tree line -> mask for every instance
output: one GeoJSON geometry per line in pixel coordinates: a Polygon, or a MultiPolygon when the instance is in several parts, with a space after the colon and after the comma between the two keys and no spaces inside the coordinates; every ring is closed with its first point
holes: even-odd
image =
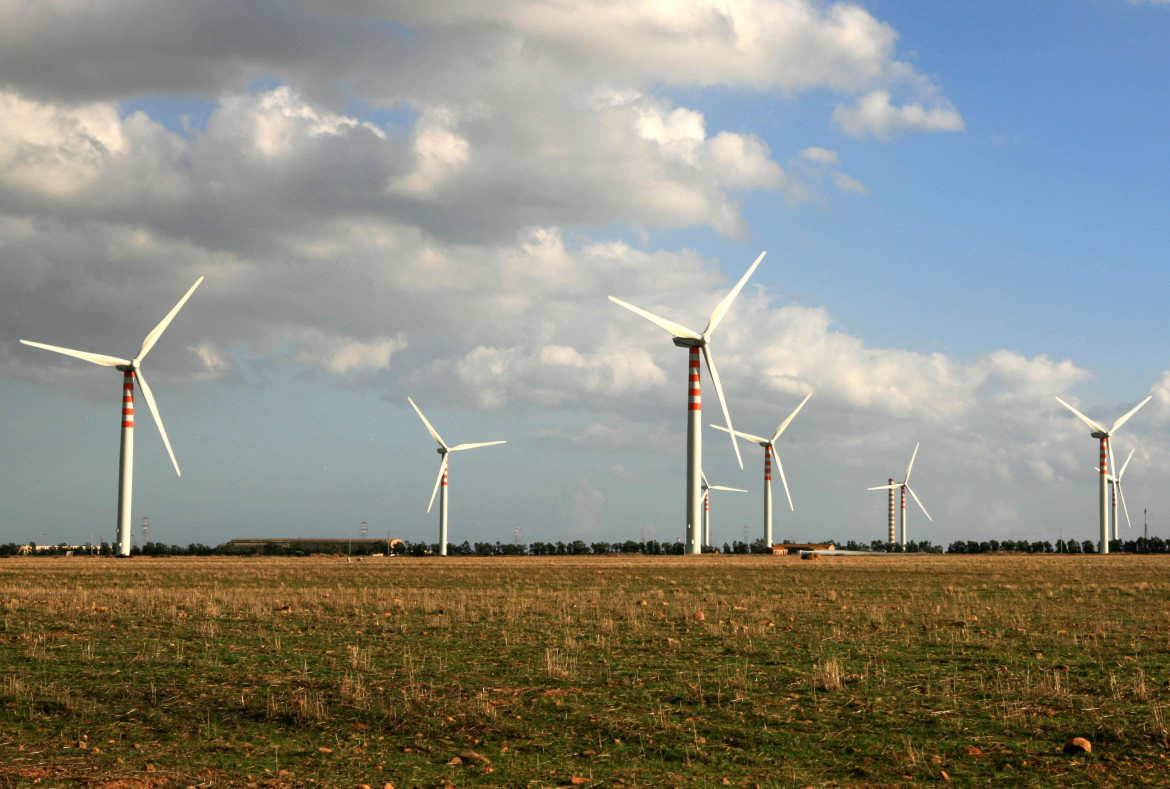
{"type": "MultiPolygon", "coordinates": [[[[364,556],[387,553],[382,542],[371,540],[320,539],[285,542],[280,540],[254,541],[244,546],[227,543],[213,546],[197,543],[181,546],[152,542],[131,547],[131,556],[305,556],[322,554],[364,556]]],[[[614,542],[573,540],[550,542],[537,541],[529,544],[513,542],[465,542],[448,544],[448,554],[458,556],[573,556],[615,554],[682,555],[685,549],[681,542],[635,541],[614,542]]],[[[975,554],[1005,552],[1039,554],[1051,553],[1090,554],[1098,552],[1095,541],[1060,540],[1055,541],[997,540],[958,540],[946,546],[946,552],[953,554],[975,554]]],[[[56,556],[69,554],[111,556],[114,548],[106,542],[93,546],[41,545],[32,542],[0,544],[0,557],[30,554],[56,556]]],[[[890,553],[944,553],[944,548],[929,541],[910,541],[905,547],[880,540],[863,543],[851,540],[842,544],[826,540],[844,550],[890,553]]],[[[1110,541],[1110,551],[1129,553],[1170,553],[1170,541],[1159,537],[1110,541]]],[[[390,547],[392,555],[423,556],[438,553],[439,544],[395,540],[390,547]]],[[[770,551],[761,538],[752,542],[736,541],[722,544],[721,552],[731,554],[763,554],[770,551]]],[[[704,552],[716,552],[715,546],[704,546],[704,552]]]]}

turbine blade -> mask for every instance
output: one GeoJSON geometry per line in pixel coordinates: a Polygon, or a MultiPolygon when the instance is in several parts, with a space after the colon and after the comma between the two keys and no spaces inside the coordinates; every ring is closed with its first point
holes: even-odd
{"type": "Polygon", "coordinates": [[[899,484],[895,484],[891,485],[879,486],[867,488],[867,490],[885,490],[890,489],[890,490],[898,488],[902,486],[899,484]]]}
{"type": "Polygon", "coordinates": [[[449,452],[459,451],[464,450],[487,446],[506,443],[506,441],[502,440],[501,441],[497,441],[474,443],[466,443],[457,445],[453,447],[449,448],[449,452]]]}
{"type": "Polygon", "coordinates": [[[776,462],[777,468],[779,472],[786,495],[790,505],[790,511],[794,511],[794,507],[787,483],[781,460],[778,453],[773,452],[776,462]]]}
{"type": "Polygon", "coordinates": [[[736,436],[764,445],[770,443],[768,439],[743,432],[738,430],[732,431],[726,427],[712,423],[710,423],[710,426],[718,430],[725,432],[734,432],[736,436]]]}
{"type": "Polygon", "coordinates": [[[925,515],[931,521],[933,520],[922,503],[912,489],[907,485],[905,485],[906,490],[909,492],[925,515]]]}
{"type": "Polygon", "coordinates": [[[906,474],[904,478],[903,484],[907,484],[909,480],[912,468],[915,461],[918,450],[919,450],[920,442],[915,445],[916,446],[909,464],[907,470],[906,474]]]}
{"type": "Polygon", "coordinates": [[[1072,406],[1057,396],[1055,399],[1071,411],[1095,432],[1107,432],[1103,425],[1087,417],[1072,406]]]}
{"type": "Polygon", "coordinates": [[[440,468],[427,510],[428,514],[431,511],[434,501],[439,489],[447,464],[447,458],[445,454],[441,461],[440,468]]]}
{"type": "Polygon", "coordinates": [[[1111,440],[1107,439],[1106,442],[1107,456],[1109,469],[1111,474],[1116,475],[1117,473],[1117,468],[1114,462],[1114,459],[1112,451],[1111,440]]]}
{"type": "Polygon", "coordinates": [[[429,422],[418,407],[410,397],[408,397],[408,401],[420,417],[433,439],[442,447],[446,449],[447,447],[441,437],[429,422]]]}
{"type": "Polygon", "coordinates": [[[1116,486],[1119,497],[1121,500],[1127,523],[1127,528],[1132,529],[1132,525],[1125,500],[1123,489],[1120,482],[1116,482],[1116,486]]]}
{"type": "Polygon", "coordinates": [[[701,335],[679,324],[651,313],[630,303],[613,296],[607,297],[613,302],[630,310],[672,333],[676,336],[697,340],[702,339],[701,335]]]}
{"type": "Polygon", "coordinates": [[[746,493],[750,491],[744,489],[740,489],[724,486],[717,486],[709,486],[709,489],[714,490],[718,490],[734,492],[742,492],[746,493]]]}
{"type": "Polygon", "coordinates": [[[178,476],[181,476],[181,472],[159,413],[155,399],[150,388],[140,369],[136,373],[140,387],[145,398],[150,411],[158,428],[163,441],[178,476]]]}
{"type": "Polygon", "coordinates": [[[1148,396],[1136,406],[1116,421],[1108,432],[1112,435],[1116,431],[1153,397],[1152,395],[1148,396]]]}
{"type": "Polygon", "coordinates": [[[1131,450],[1125,462],[1117,473],[1117,478],[1119,483],[1134,454],[1135,449],[1131,448],[1131,450]]]}
{"type": "Polygon", "coordinates": [[[132,361],[110,356],[65,348],[21,339],[21,343],[74,357],[104,366],[130,366],[132,361]]]}
{"type": "Polygon", "coordinates": [[[728,427],[737,460],[741,469],[743,469],[743,463],[736,437],[716,367],[708,345],[704,343],[702,350],[714,386],[728,427]]]}
{"type": "Polygon", "coordinates": [[[136,358],[141,361],[148,353],[179,311],[204,279],[201,275],[173,308],[145,338],[136,358]]]}
{"type": "Polygon", "coordinates": [[[704,472],[701,469],[701,479],[703,486],[709,487],[709,484],[704,472]]]}
{"type": "Polygon", "coordinates": [[[810,392],[806,397],[780,425],[777,430],[772,439],[773,444],[779,437],[811,397],[813,392],[810,392]]]}
{"type": "Polygon", "coordinates": [[[710,335],[722,320],[731,305],[766,254],[766,251],[761,253],[752,265],[733,288],[716,307],[712,314],[704,334],[710,335]]]}

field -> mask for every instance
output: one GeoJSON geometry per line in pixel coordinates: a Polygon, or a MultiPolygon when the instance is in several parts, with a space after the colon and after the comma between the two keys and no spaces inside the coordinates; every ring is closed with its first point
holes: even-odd
{"type": "Polygon", "coordinates": [[[420,559],[11,559],[0,562],[0,786],[212,787],[653,786],[1124,786],[1170,785],[1170,557],[1114,556],[888,556],[807,561],[766,556],[420,559]],[[1091,740],[1091,754],[1064,754],[1061,748],[1075,735],[1091,740]]]}

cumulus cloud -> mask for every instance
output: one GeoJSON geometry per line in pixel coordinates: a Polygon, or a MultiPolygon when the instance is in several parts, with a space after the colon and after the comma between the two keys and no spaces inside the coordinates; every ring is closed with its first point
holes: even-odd
{"type": "Polygon", "coordinates": [[[834,111],[833,118],[843,131],[852,136],[859,137],[870,134],[882,140],[889,140],[903,133],[915,131],[960,131],[965,128],[965,123],[956,109],[944,100],[939,100],[932,106],[928,107],[916,102],[895,106],[892,102],[890,93],[884,90],[877,90],[863,96],[852,106],[839,105],[834,111]]]}

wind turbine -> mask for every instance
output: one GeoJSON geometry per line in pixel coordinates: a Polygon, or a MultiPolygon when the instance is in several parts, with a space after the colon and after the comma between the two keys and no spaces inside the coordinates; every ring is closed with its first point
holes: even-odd
{"type": "Polygon", "coordinates": [[[914,499],[929,521],[933,520],[918,497],[910,487],[908,483],[920,444],[918,442],[912,455],[903,482],[897,482],[891,479],[890,484],[868,488],[868,490],[878,490],[887,489],[891,491],[890,542],[894,543],[893,518],[893,492],[896,488],[901,490],[901,544],[903,549],[907,547],[906,508],[906,492],[908,491],[914,499]]]}
{"type": "MultiPolygon", "coordinates": [[[[713,424],[710,426],[725,432],[733,432],[737,436],[756,443],[763,447],[765,451],[764,480],[764,535],[765,549],[770,549],[773,543],[771,476],[775,442],[811,397],[811,391],[786,419],[780,425],[772,437],[768,439],[738,431],[732,431],[723,426],[713,424]]],[[[791,510],[795,511],[792,500],[786,481],[779,455],[775,454],[776,462],[791,510]]]]}
{"type": "Polygon", "coordinates": [[[439,552],[441,556],[447,556],[448,518],[447,514],[448,496],[448,453],[504,443],[507,441],[497,441],[459,444],[449,447],[429,422],[412,399],[408,397],[408,400],[424,424],[430,434],[439,445],[438,452],[442,458],[438,475],[427,510],[428,514],[434,503],[435,497],[441,486],[442,490],[439,508],[439,552]]]}
{"type": "Polygon", "coordinates": [[[181,475],[176,459],[159,413],[155,399],[140,368],[141,363],[179,311],[203,280],[202,275],[163,319],[145,338],[136,356],[132,360],[39,343],[21,339],[21,343],[85,360],[102,366],[115,367],[124,372],[122,409],[117,527],[118,556],[129,556],[131,549],[131,512],[133,480],[134,422],[134,380],[137,379],[177,474],[181,475]]]}
{"type": "Polygon", "coordinates": [[[1115,432],[1152,398],[1152,394],[1146,398],[1116,421],[1108,430],[1101,424],[1089,418],[1059,397],[1054,398],[1071,411],[1092,429],[1091,436],[1100,440],[1099,492],[1100,512],[1100,529],[1099,552],[1106,555],[1109,551],[1109,535],[1107,487],[1109,472],[1110,439],[1115,432]]]}
{"type": "MultiPolygon", "coordinates": [[[[1125,462],[1117,473],[1106,475],[1112,490],[1111,502],[1112,518],[1112,538],[1116,540],[1120,539],[1119,532],[1119,523],[1117,509],[1117,501],[1120,496],[1124,513],[1127,519],[1127,528],[1133,528],[1125,501],[1121,481],[1135,450],[1132,448],[1125,462]]],[[[1110,466],[1114,465],[1110,446],[1110,466]]]]}
{"type": "Polygon", "coordinates": [[[745,489],[741,489],[716,485],[710,485],[707,480],[704,473],[701,472],[704,511],[703,520],[703,545],[710,545],[710,490],[719,490],[733,492],[749,492],[745,489]]]}
{"type": "MultiPolygon", "coordinates": [[[[715,308],[704,331],[700,333],[649,312],[611,295],[609,299],[672,333],[674,344],[689,350],[686,488],[686,552],[694,555],[701,552],[699,525],[701,514],[701,397],[699,356],[701,351],[720,402],[727,426],[731,428],[732,424],[719,377],[709,346],[710,337],[766,253],[762,252],[736,285],[715,308]]],[[[743,464],[734,432],[730,436],[741,470],[743,464]]]]}

